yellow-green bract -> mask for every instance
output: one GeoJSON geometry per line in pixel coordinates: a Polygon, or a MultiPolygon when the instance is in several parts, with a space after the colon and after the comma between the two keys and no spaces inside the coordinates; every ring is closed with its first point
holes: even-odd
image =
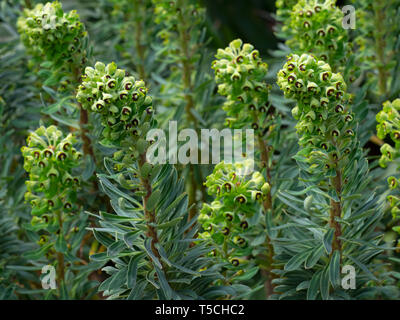
{"type": "Polygon", "coordinates": [[[343,15],[342,11],[335,5],[335,0],[317,1],[319,0],[300,0],[293,8],[289,18],[284,22],[291,33],[291,37],[287,40],[286,44],[292,49],[294,53],[313,53],[318,59],[329,63],[334,71],[343,70],[350,53],[350,45],[348,41],[348,37],[347,30],[342,27],[343,15]]]}
{"type": "MultiPolygon", "coordinates": [[[[215,78],[218,85],[218,92],[222,95],[227,97],[227,101],[224,104],[223,108],[227,113],[229,117],[227,121],[230,126],[236,127],[255,122],[254,119],[259,119],[260,124],[265,117],[270,107],[268,100],[269,87],[264,80],[268,70],[268,65],[260,59],[259,51],[254,49],[252,45],[247,43],[243,44],[242,40],[236,39],[230,43],[228,47],[224,49],[218,49],[216,56],[217,59],[212,63],[212,67],[215,71],[215,78]]],[[[253,126],[256,131],[259,128],[253,126]]],[[[254,126],[259,126],[256,122],[254,126]]]]}
{"type": "MultiPolygon", "coordinates": [[[[36,5],[34,9],[25,9],[23,15],[19,17],[17,25],[23,43],[29,53],[35,58],[37,63],[43,67],[58,72],[54,76],[66,86],[70,82],[76,77],[76,70],[82,67],[86,62],[86,53],[85,43],[87,35],[84,25],[79,21],[79,16],[75,10],[64,13],[60,2],[56,1],[51,3],[41,4],[36,5]]],[[[58,82],[54,80],[55,85],[58,82]]]]}
{"type": "Polygon", "coordinates": [[[298,120],[296,128],[300,137],[299,143],[303,148],[298,155],[307,158],[311,165],[310,169],[327,171],[335,169],[340,161],[348,161],[348,156],[352,151],[356,142],[353,127],[353,115],[349,104],[350,96],[347,92],[347,86],[340,73],[333,73],[329,65],[325,62],[317,59],[313,55],[304,54],[300,56],[291,54],[286,63],[278,73],[278,84],[286,97],[296,100],[297,105],[292,111],[294,118],[298,120]]]}
{"type": "Polygon", "coordinates": [[[29,180],[26,181],[27,191],[24,198],[32,204],[32,215],[40,217],[34,221],[49,224],[54,217],[50,214],[60,210],[69,212],[76,207],[76,193],[80,184],[80,179],[74,175],[73,170],[79,166],[82,154],[73,147],[77,140],[69,133],[65,138],[61,131],[53,125],[47,128],[42,126],[35,131],[30,133],[27,139],[27,146],[22,147],[22,153],[24,157],[24,168],[29,174],[29,180]]]}
{"type": "MultiPolygon", "coordinates": [[[[380,139],[385,139],[388,135],[395,144],[393,147],[387,143],[385,143],[380,147],[381,155],[379,163],[384,169],[388,163],[393,161],[398,158],[400,147],[400,99],[397,99],[392,102],[388,101],[383,103],[383,109],[376,115],[377,125],[377,134],[380,139]]],[[[392,194],[388,196],[388,200],[391,207],[391,211],[394,217],[398,217],[400,214],[400,199],[397,192],[397,195],[392,194]]],[[[399,179],[393,176],[391,176],[387,179],[389,188],[393,191],[398,191],[399,179]]],[[[396,227],[396,231],[400,231],[400,227],[396,227]]]]}
{"type": "Polygon", "coordinates": [[[143,80],[136,80],[131,76],[127,76],[125,70],[118,69],[116,63],[111,63],[107,65],[101,62],[97,62],[94,67],[86,67],[85,73],[82,77],[82,84],[78,87],[77,96],[77,100],[81,103],[83,108],[95,113],[100,114],[103,127],[104,144],[116,147],[123,147],[130,148],[131,153],[135,158],[147,148],[146,134],[150,128],[150,123],[153,114],[152,99],[148,94],[147,96],[148,91],[143,80]]]}
{"type": "Polygon", "coordinates": [[[243,267],[243,263],[250,262],[239,258],[245,256],[252,250],[248,245],[248,241],[246,234],[252,231],[256,227],[250,224],[249,220],[259,208],[269,189],[269,187],[261,173],[257,171],[250,175],[241,175],[245,169],[246,165],[246,161],[232,164],[221,162],[216,165],[212,174],[208,176],[205,184],[208,188],[208,193],[216,198],[211,204],[204,203],[198,220],[202,224],[205,231],[199,237],[206,239],[211,239],[219,245],[226,244],[222,248],[218,249],[212,253],[230,261],[234,268],[238,266],[243,267]]]}
{"type": "Polygon", "coordinates": [[[395,149],[386,143],[381,147],[381,151],[382,155],[379,162],[382,167],[386,167],[387,163],[392,161],[398,155],[398,151],[400,148],[400,98],[393,101],[394,102],[387,101],[383,103],[383,109],[376,115],[377,125],[377,134],[380,139],[384,139],[388,134],[394,143],[395,141],[395,149]]]}

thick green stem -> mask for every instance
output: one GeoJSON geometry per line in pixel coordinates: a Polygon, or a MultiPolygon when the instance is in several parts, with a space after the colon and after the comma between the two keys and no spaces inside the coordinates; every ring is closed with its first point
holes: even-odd
{"type": "MultiPolygon", "coordinates": [[[[88,117],[88,112],[82,108],[81,104],[78,103],[78,104],[80,111],[80,119],[79,121],[81,138],[83,143],[83,151],[85,155],[90,155],[92,158],[95,163],[96,161],[95,157],[90,138],[88,137],[88,133],[87,126],[89,118],[88,117]]],[[[81,72],[80,68],[76,67],[77,68],[73,68],[73,74],[74,72],[76,87],[80,82],[80,78],[81,72]]]]}
{"type": "MultiPolygon", "coordinates": [[[[147,225],[147,236],[152,239],[151,248],[153,253],[159,260],[164,270],[166,270],[165,265],[162,260],[159,252],[155,245],[155,244],[159,242],[157,231],[155,227],[152,225],[156,223],[156,215],[155,210],[148,210],[147,204],[149,199],[152,194],[152,187],[150,183],[149,179],[141,177],[140,178],[141,183],[146,193],[143,197],[143,207],[145,218],[147,225]]],[[[138,162],[139,170],[146,162],[146,158],[145,154],[141,154],[139,158],[138,162]]]]}
{"type": "MultiPolygon", "coordinates": [[[[65,271],[64,258],[64,254],[60,252],[56,252],[57,260],[57,282],[59,290],[61,290],[61,284],[64,283],[65,279],[65,271]]],[[[58,220],[59,226],[59,235],[63,237],[63,215],[61,211],[57,211],[56,214],[58,220]]]]}
{"type": "MultiPolygon", "coordinates": [[[[224,259],[227,261],[229,260],[228,248],[228,244],[226,236],[224,239],[224,242],[222,246],[222,250],[224,259]]],[[[224,283],[225,285],[229,285],[230,279],[227,278],[227,269],[225,269],[222,274],[224,278],[224,283]]]]}
{"type": "MultiPolygon", "coordinates": [[[[269,164],[269,148],[262,136],[258,135],[257,134],[257,138],[258,148],[260,152],[261,161],[260,162],[260,166],[261,168],[265,168],[266,172],[266,179],[270,186],[271,186],[272,183],[271,168],[269,164]]],[[[263,204],[265,210],[272,210],[272,200],[271,189],[267,192],[267,197],[263,204]]],[[[257,116],[255,112],[252,112],[252,114],[253,122],[257,124],[258,120],[257,116]]]]}
{"type": "Polygon", "coordinates": [[[90,155],[92,158],[94,162],[95,160],[94,152],[93,150],[90,139],[88,136],[88,132],[86,127],[88,123],[88,114],[87,110],[84,110],[81,105],[79,105],[80,109],[80,123],[79,121],[80,126],[81,138],[83,142],[83,151],[85,155],[90,155]]]}
{"type": "Polygon", "coordinates": [[[335,229],[334,236],[332,242],[332,252],[338,250],[341,256],[342,249],[342,245],[340,239],[339,239],[342,234],[341,227],[340,223],[335,218],[341,218],[341,214],[342,210],[341,205],[341,199],[342,179],[340,170],[336,170],[336,176],[332,179],[331,184],[334,188],[339,198],[339,202],[335,201],[331,198],[330,205],[331,205],[330,212],[330,227],[335,229]]]}
{"type": "MultiPolygon", "coordinates": [[[[198,131],[198,121],[191,111],[194,107],[193,93],[192,74],[194,68],[191,62],[192,57],[192,53],[190,50],[188,45],[190,41],[190,34],[188,31],[188,22],[180,10],[178,13],[179,24],[178,29],[180,41],[181,56],[183,85],[183,89],[185,93],[185,99],[186,101],[185,110],[187,121],[191,123],[196,131],[198,131]]],[[[195,177],[195,168],[191,163],[189,166],[189,180],[191,185],[188,186],[189,206],[192,206],[189,213],[189,219],[191,219],[197,214],[196,202],[197,204],[196,198],[198,187],[195,177]]],[[[205,199],[205,188],[200,188],[202,194],[202,198],[205,199]]],[[[182,2],[178,1],[177,5],[180,9],[182,6],[182,2]]],[[[199,178],[203,181],[202,177],[199,178]]]]}
{"type": "Polygon", "coordinates": [[[145,57],[144,52],[144,48],[141,42],[143,29],[142,22],[142,20],[145,20],[145,9],[143,9],[144,4],[142,0],[136,0],[135,3],[135,9],[141,16],[139,20],[136,16],[135,23],[135,44],[136,50],[139,60],[136,64],[138,71],[140,79],[145,80],[146,80],[146,76],[144,66],[145,57]]]}
{"type": "MultiPolygon", "coordinates": [[[[265,293],[267,297],[271,296],[273,294],[274,286],[272,283],[274,276],[271,271],[273,267],[273,263],[274,249],[269,236],[266,236],[265,245],[267,251],[266,262],[266,268],[262,270],[263,275],[265,276],[266,280],[264,284],[265,293]]],[[[266,169],[266,178],[271,187],[272,180],[271,173],[271,169],[269,165],[269,153],[268,146],[265,142],[262,137],[258,136],[257,138],[258,146],[260,152],[261,158],[261,167],[266,169]]],[[[264,211],[267,215],[269,210],[271,213],[273,209],[272,202],[271,188],[267,194],[266,198],[263,202],[264,211]]],[[[253,119],[256,123],[257,118],[253,113],[253,119]]]]}
{"type": "MultiPolygon", "coordinates": [[[[87,126],[89,121],[89,118],[87,110],[83,109],[81,104],[79,102],[78,104],[80,111],[80,117],[79,122],[81,139],[83,143],[82,147],[84,155],[88,155],[92,158],[94,163],[96,164],[96,159],[90,138],[89,139],[87,126]]],[[[80,68],[75,67],[73,71],[75,78],[75,80],[77,87],[80,82],[80,76],[81,72],[80,68]]],[[[96,192],[100,190],[98,183],[96,178],[92,180],[93,187],[96,192]]],[[[110,202],[106,201],[107,210],[111,210],[110,202]]]]}
{"type": "MultiPolygon", "coordinates": [[[[258,144],[261,155],[261,167],[266,169],[266,175],[267,181],[271,187],[272,178],[271,175],[271,169],[269,165],[269,155],[268,146],[262,138],[262,137],[258,136],[258,144]]],[[[263,204],[265,210],[272,210],[272,200],[271,189],[267,192],[267,197],[263,204]]]]}
{"type": "MultiPolygon", "coordinates": [[[[334,229],[334,234],[332,242],[332,253],[337,250],[340,254],[340,262],[342,259],[342,244],[340,239],[339,239],[342,234],[341,225],[336,219],[339,218],[340,220],[342,213],[342,206],[341,202],[342,202],[341,196],[342,188],[342,175],[340,167],[340,161],[336,159],[335,163],[336,169],[336,176],[331,179],[330,184],[331,182],[331,187],[335,189],[337,196],[339,201],[330,200],[330,219],[329,221],[330,227],[334,229]]],[[[339,149],[336,141],[332,137],[331,139],[332,144],[337,148],[335,149],[339,149]]]]}

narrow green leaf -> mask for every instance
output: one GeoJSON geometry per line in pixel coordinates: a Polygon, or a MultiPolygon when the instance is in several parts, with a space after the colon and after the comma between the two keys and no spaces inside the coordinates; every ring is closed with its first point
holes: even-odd
{"type": "Polygon", "coordinates": [[[323,242],[325,249],[328,254],[330,254],[332,250],[332,243],[334,234],[334,230],[335,229],[331,228],[325,233],[323,240],[323,242]]]}
{"type": "Polygon", "coordinates": [[[368,267],[353,256],[346,256],[351,260],[366,273],[371,280],[378,281],[378,280],[374,275],[368,268],[368,267]]]}
{"type": "Polygon", "coordinates": [[[128,265],[127,278],[127,284],[128,288],[134,288],[136,284],[137,275],[138,265],[139,260],[143,257],[140,255],[131,258],[128,265]]]}
{"type": "Polygon", "coordinates": [[[314,274],[310,282],[310,285],[307,291],[307,300],[315,300],[318,294],[319,289],[320,285],[320,280],[321,272],[318,272],[314,274]]]}
{"type": "Polygon", "coordinates": [[[167,208],[162,211],[162,216],[166,216],[174,209],[176,209],[179,204],[186,195],[187,197],[186,193],[182,193],[175,199],[173,201],[167,208]]]}
{"type": "Polygon", "coordinates": [[[55,249],[57,252],[64,253],[67,251],[67,244],[65,239],[63,235],[61,233],[60,236],[59,234],[55,243],[55,249]]]}
{"type": "Polygon", "coordinates": [[[159,189],[155,189],[157,190],[153,191],[151,195],[148,199],[146,205],[146,209],[149,211],[153,211],[159,202],[161,195],[161,190],[159,189]]]}
{"type": "Polygon", "coordinates": [[[329,278],[331,282],[334,287],[340,284],[340,254],[338,250],[335,250],[332,255],[331,258],[329,268],[329,278]]]}
{"type": "Polygon", "coordinates": [[[157,273],[160,285],[161,288],[167,300],[170,300],[174,295],[174,293],[167,280],[166,279],[164,272],[159,268],[156,266],[155,265],[155,269],[157,273]]]}
{"type": "Polygon", "coordinates": [[[128,300],[137,300],[141,298],[142,294],[143,293],[145,288],[147,284],[147,282],[143,280],[142,281],[138,281],[138,282],[135,288],[132,289],[127,299],[128,300]]]}
{"type": "Polygon", "coordinates": [[[201,276],[200,272],[194,271],[190,269],[180,265],[172,262],[168,259],[167,254],[162,246],[158,243],[157,242],[156,247],[160,254],[161,258],[168,266],[172,266],[181,271],[185,273],[190,274],[196,276],[201,276]]]}
{"type": "Polygon", "coordinates": [[[252,279],[257,273],[259,269],[259,267],[257,266],[254,267],[244,272],[242,275],[235,277],[235,280],[244,281],[252,279]]]}
{"type": "Polygon", "coordinates": [[[84,166],[84,170],[82,174],[82,178],[85,182],[86,181],[93,175],[95,168],[95,163],[92,156],[87,155],[86,157],[85,155],[84,166]]]}
{"type": "Polygon", "coordinates": [[[106,247],[108,247],[115,241],[109,237],[104,235],[103,232],[100,232],[95,229],[93,231],[94,237],[95,235],[96,240],[106,247]]]}
{"type": "Polygon", "coordinates": [[[107,179],[105,175],[101,174],[96,175],[98,176],[101,185],[106,194],[110,196],[110,199],[113,195],[117,195],[126,199],[132,203],[137,204],[135,205],[140,205],[140,203],[136,200],[127,194],[123,192],[120,190],[107,179]]]}
{"type": "Polygon", "coordinates": [[[61,281],[60,290],[60,300],[69,300],[68,288],[67,287],[65,283],[63,282],[65,281],[61,281]]]}
{"type": "Polygon", "coordinates": [[[38,259],[45,255],[52,246],[52,244],[50,243],[46,245],[42,247],[41,247],[36,250],[24,253],[23,252],[23,257],[25,257],[27,259],[37,260],[38,259]]]}
{"type": "Polygon", "coordinates": [[[303,281],[296,287],[296,291],[300,291],[306,289],[308,289],[310,284],[310,282],[308,279],[307,281],[303,281]]]}
{"type": "Polygon", "coordinates": [[[113,222],[117,222],[122,223],[122,222],[139,221],[143,221],[143,219],[129,217],[119,216],[115,214],[111,214],[104,212],[100,212],[100,215],[104,220],[113,222]]]}
{"type": "Polygon", "coordinates": [[[109,257],[108,257],[106,252],[100,252],[102,253],[97,253],[90,256],[90,259],[94,261],[108,261],[109,259],[109,257]]]}
{"type": "Polygon", "coordinates": [[[98,288],[99,293],[100,292],[107,291],[109,288],[109,286],[111,282],[113,279],[114,278],[110,277],[108,278],[102,282],[98,288]]]}
{"type": "Polygon", "coordinates": [[[107,255],[110,257],[114,257],[118,255],[124,248],[125,250],[125,242],[121,240],[114,242],[112,245],[107,248],[107,255]]]}
{"type": "Polygon", "coordinates": [[[153,223],[150,225],[157,227],[157,229],[162,229],[167,228],[173,226],[179,222],[183,219],[182,215],[181,217],[176,218],[164,223],[158,224],[158,225],[153,223]]]}
{"type": "Polygon", "coordinates": [[[61,123],[70,127],[72,127],[79,130],[80,129],[79,122],[76,120],[66,117],[60,116],[54,113],[50,115],[51,117],[52,118],[60,123],[61,123]]]}
{"type": "Polygon", "coordinates": [[[154,270],[147,272],[146,275],[146,280],[158,290],[159,288],[160,290],[160,287],[156,282],[154,278],[154,272],[155,274],[154,270]]]}
{"type": "Polygon", "coordinates": [[[313,267],[318,261],[324,252],[324,246],[322,245],[319,247],[318,247],[314,250],[312,252],[307,258],[307,259],[305,263],[305,268],[308,269],[313,267]]]}
{"type": "Polygon", "coordinates": [[[132,249],[132,243],[139,237],[140,233],[139,231],[131,231],[133,232],[129,232],[125,234],[124,233],[123,239],[125,243],[128,247],[132,249]]]}
{"type": "Polygon", "coordinates": [[[329,266],[327,266],[324,270],[321,275],[320,284],[320,288],[321,296],[323,300],[327,300],[329,296],[329,266]]]}
{"type": "Polygon", "coordinates": [[[127,268],[125,267],[113,275],[111,276],[112,280],[110,283],[108,290],[117,290],[121,288],[125,283],[127,279],[127,268]]]}
{"type": "Polygon", "coordinates": [[[292,271],[298,269],[300,266],[306,259],[310,253],[310,250],[306,250],[304,251],[299,253],[292,257],[286,264],[284,268],[285,271],[292,271]]]}
{"type": "Polygon", "coordinates": [[[149,256],[155,265],[161,269],[162,269],[162,266],[160,262],[156,256],[154,254],[151,248],[151,244],[152,240],[153,239],[149,238],[147,239],[146,239],[144,244],[145,248],[146,251],[149,256]]]}

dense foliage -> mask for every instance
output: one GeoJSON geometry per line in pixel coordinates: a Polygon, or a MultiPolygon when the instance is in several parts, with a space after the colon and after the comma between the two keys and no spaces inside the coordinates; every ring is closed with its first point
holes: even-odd
{"type": "Polygon", "coordinates": [[[400,63],[399,0],[378,1],[364,0],[344,1],[356,10],[356,29],[345,28],[346,13],[334,0],[277,0],[275,13],[263,13],[272,23],[262,32],[277,40],[275,49],[264,53],[264,47],[241,40],[238,34],[226,41],[226,26],[208,12],[207,3],[191,0],[14,1],[0,0],[0,299],[400,299],[400,96],[400,63]]]}

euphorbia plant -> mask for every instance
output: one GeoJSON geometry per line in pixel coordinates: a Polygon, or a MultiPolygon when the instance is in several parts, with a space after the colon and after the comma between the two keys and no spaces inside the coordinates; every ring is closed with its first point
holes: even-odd
{"type": "MultiPolygon", "coordinates": [[[[377,126],[377,136],[381,139],[385,139],[388,135],[393,143],[394,141],[394,147],[387,143],[383,144],[380,149],[381,155],[379,162],[380,166],[384,168],[393,161],[396,165],[399,154],[400,144],[400,99],[397,99],[392,102],[386,101],[383,105],[383,109],[377,114],[376,119],[378,123],[377,126]]],[[[400,207],[399,209],[400,199],[397,192],[398,190],[399,182],[397,172],[394,176],[392,175],[387,178],[388,186],[393,193],[387,197],[390,205],[393,218],[397,220],[400,213],[400,207]]],[[[400,233],[400,227],[397,226],[393,228],[400,233]]]]}
{"type": "Polygon", "coordinates": [[[105,158],[105,164],[108,174],[99,176],[102,186],[110,197],[115,214],[101,212],[98,217],[101,227],[94,229],[95,238],[107,248],[106,252],[93,255],[95,261],[112,261],[114,266],[103,268],[111,276],[102,283],[99,289],[112,298],[143,299],[180,299],[221,296],[224,292],[232,294],[233,290],[221,286],[213,288],[212,283],[220,277],[210,260],[202,255],[209,250],[203,242],[191,247],[190,241],[197,231],[196,221],[188,222],[187,196],[183,191],[183,186],[173,167],[150,163],[146,155],[148,149],[154,141],[146,139],[150,129],[154,127],[152,100],[143,81],[125,75],[125,71],[117,68],[115,62],[107,65],[97,61],[94,68],[86,68],[82,84],[79,88],[77,98],[87,110],[100,114],[104,128],[102,132],[102,145],[116,149],[113,158],[105,158]]]}
{"type": "MultiPolygon", "coordinates": [[[[163,40],[163,49],[158,52],[163,61],[169,62],[170,74],[167,81],[162,85],[162,93],[169,95],[172,101],[178,97],[178,100],[172,105],[176,107],[172,110],[173,117],[182,118],[183,127],[193,127],[196,131],[200,129],[201,118],[198,114],[200,113],[197,106],[199,103],[196,99],[199,94],[199,86],[203,84],[197,82],[200,77],[199,62],[201,58],[204,36],[203,28],[205,17],[205,10],[197,1],[191,0],[152,0],[154,8],[155,21],[161,28],[157,35],[163,40]],[[183,110],[184,115],[180,116],[183,110]]],[[[203,201],[205,197],[205,189],[202,187],[203,175],[201,168],[197,165],[189,164],[186,170],[182,170],[185,174],[189,199],[190,211],[190,218],[194,217],[198,211],[198,193],[202,194],[203,201]]]]}
{"type": "Polygon", "coordinates": [[[269,87],[265,82],[268,66],[260,57],[259,51],[255,49],[253,45],[246,43],[244,45],[241,39],[236,39],[230,43],[228,47],[224,49],[219,49],[216,55],[216,60],[212,63],[212,67],[215,71],[215,78],[218,85],[218,92],[222,95],[228,97],[223,107],[229,117],[226,121],[229,126],[239,128],[252,126],[255,130],[263,130],[265,126],[262,122],[270,108],[268,97],[269,87]]]}
{"type": "Polygon", "coordinates": [[[298,2],[293,8],[290,21],[290,27],[293,33],[293,38],[287,41],[288,46],[299,52],[309,52],[315,54],[318,59],[326,61],[336,69],[341,63],[345,62],[345,59],[349,52],[349,47],[347,30],[342,27],[343,14],[339,8],[335,6],[335,1],[329,0],[322,3],[318,1],[303,0],[298,2]]]}
{"type": "MultiPolygon", "coordinates": [[[[361,195],[370,181],[367,177],[368,164],[364,157],[357,138],[357,129],[348,99],[346,84],[341,75],[333,72],[328,64],[311,55],[290,55],[287,62],[278,74],[278,83],[285,96],[296,100],[297,106],[291,111],[297,122],[296,126],[301,149],[295,157],[301,170],[300,176],[307,187],[304,191],[296,191],[296,195],[307,193],[308,197],[304,201],[304,209],[298,208],[296,204],[287,202],[289,206],[295,208],[298,224],[292,228],[297,231],[291,236],[297,243],[290,241],[279,248],[280,255],[277,259],[284,263],[284,270],[279,272],[281,279],[277,280],[281,285],[275,289],[283,293],[280,297],[295,296],[313,299],[319,297],[323,299],[345,297],[372,296],[380,291],[367,289],[369,283],[377,283],[378,279],[372,274],[376,267],[373,258],[383,250],[384,246],[379,246],[381,235],[373,228],[382,218],[382,211],[376,204],[377,198],[372,195],[361,195]],[[357,288],[349,292],[344,291],[340,283],[340,271],[344,265],[352,265],[357,273],[357,288]],[[318,232],[314,233],[316,227],[318,232]]],[[[288,193],[286,199],[297,199],[288,193]]],[[[285,201],[285,193],[281,191],[281,199],[285,201]]]]}
{"type": "MultiPolygon", "coordinates": [[[[75,201],[86,208],[101,208],[105,205],[100,201],[96,201],[96,197],[99,195],[97,181],[92,173],[96,171],[96,163],[95,154],[88,127],[89,120],[87,111],[83,109],[72,99],[76,87],[80,80],[81,72],[90,54],[90,50],[88,46],[88,35],[76,11],[64,12],[61,5],[58,1],[44,4],[38,4],[32,8],[25,9],[23,13],[18,20],[17,25],[21,40],[27,52],[31,56],[30,67],[38,73],[40,81],[38,83],[46,94],[41,94],[41,101],[52,105],[42,107],[43,120],[50,124],[56,123],[61,130],[63,125],[68,126],[69,131],[79,134],[82,142],[82,152],[84,157],[85,169],[81,172],[82,188],[75,201]],[[91,184],[87,183],[89,179],[91,184]]],[[[91,239],[91,233],[86,232],[84,227],[79,233],[85,235],[80,246],[79,255],[83,263],[88,264],[85,260],[89,244],[96,245],[91,239]]],[[[85,216],[76,215],[74,224],[79,225],[85,216]]],[[[81,285],[86,285],[84,280],[81,285]]]]}
{"type": "MultiPolygon", "coordinates": [[[[258,51],[252,45],[247,43],[243,44],[242,40],[236,38],[226,49],[219,49],[216,55],[217,60],[213,62],[212,67],[215,71],[215,76],[218,87],[218,93],[227,97],[223,107],[227,114],[226,122],[229,127],[237,129],[253,129],[256,136],[256,150],[258,170],[262,173],[268,185],[265,191],[261,204],[268,223],[271,224],[274,218],[273,210],[278,206],[273,203],[272,188],[276,187],[277,178],[273,172],[273,159],[274,149],[279,148],[280,140],[279,132],[281,123],[281,119],[279,114],[272,105],[269,100],[270,85],[266,83],[265,79],[269,65],[262,61],[258,51]]],[[[274,252],[270,237],[272,235],[265,235],[265,261],[260,263],[267,274],[268,280],[266,284],[267,295],[272,295],[271,272],[274,252]]]]}
{"type": "Polygon", "coordinates": [[[83,214],[77,200],[77,192],[80,186],[79,171],[75,172],[81,164],[82,153],[75,149],[76,138],[69,134],[65,137],[62,132],[54,125],[47,128],[42,126],[27,137],[27,146],[22,147],[22,153],[24,157],[24,168],[29,174],[29,180],[26,181],[27,189],[25,196],[26,201],[32,206],[32,218],[30,226],[26,225],[26,229],[33,231],[40,247],[34,251],[25,253],[28,259],[37,260],[46,256],[48,263],[55,265],[57,270],[58,298],[69,298],[73,293],[72,286],[80,286],[80,290],[75,289],[76,297],[85,296],[90,292],[82,292],[85,282],[81,281],[77,284],[75,283],[74,268],[66,268],[67,264],[88,264],[82,258],[81,245],[87,224],[87,216],[83,214]]]}
{"type": "Polygon", "coordinates": [[[62,8],[61,3],[56,1],[51,3],[41,4],[36,5],[33,9],[25,9],[24,14],[18,19],[18,30],[21,36],[21,40],[29,53],[33,56],[32,65],[36,68],[40,65],[41,67],[40,74],[45,76],[46,80],[43,84],[52,86],[57,85],[60,90],[70,86],[75,87],[76,76],[80,74],[80,69],[86,64],[87,50],[87,33],[83,24],[82,24],[76,11],[65,13],[62,8]]]}
{"type": "Polygon", "coordinates": [[[282,24],[277,32],[278,36],[281,38],[286,39],[290,34],[290,29],[288,24],[285,24],[285,21],[289,20],[291,13],[293,7],[297,4],[298,0],[278,0],[275,2],[276,10],[276,20],[282,24]]]}
{"type": "Polygon", "coordinates": [[[58,1],[40,5],[31,1],[2,1],[0,48],[0,227],[0,298],[127,299],[342,299],[398,298],[397,278],[398,250],[382,243],[394,240],[399,208],[397,162],[399,142],[399,76],[397,5],[399,0],[353,2],[356,10],[356,30],[347,30],[342,24],[345,17],[334,0],[278,0],[276,19],[283,24],[276,35],[287,43],[276,43],[278,48],[265,57],[252,45],[237,39],[214,55],[215,45],[225,42],[219,36],[219,20],[225,25],[230,19],[207,19],[205,8],[196,0],[88,0],[74,3],[76,11],[65,12],[58,1]],[[199,137],[202,128],[223,129],[255,130],[254,162],[249,148],[238,161],[239,148],[234,137],[236,163],[225,158],[218,164],[202,164],[158,164],[163,137],[157,129],[169,127],[169,120],[178,120],[178,128],[194,128],[199,137]],[[46,278],[42,268],[47,265],[57,268],[57,290],[45,290],[40,282],[46,278]],[[346,287],[342,270],[355,270],[355,286],[346,287]],[[369,139],[375,130],[376,107],[389,98],[376,118],[378,138],[369,139]],[[380,165],[374,160],[377,150],[368,140],[382,145],[380,165]],[[129,73],[112,63],[91,62],[92,55],[98,60],[118,61],[129,73]],[[29,131],[28,146],[19,151],[29,131]],[[287,55],[289,59],[282,69],[282,57],[287,55]],[[107,195],[101,198],[95,184],[107,195]]]}
{"type": "MultiPolygon", "coordinates": [[[[49,128],[41,127],[27,137],[28,146],[22,148],[22,152],[25,159],[24,169],[30,173],[30,179],[26,183],[27,187],[26,200],[30,202],[33,207],[32,214],[40,216],[48,211],[58,213],[47,222],[51,223],[57,218],[61,226],[60,219],[56,217],[62,210],[69,211],[73,209],[72,207],[76,200],[76,190],[80,184],[78,176],[73,176],[72,170],[79,166],[79,161],[82,156],[73,146],[76,142],[75,138],[70,134],[64,138],[62,132],[54,126],[50,126],[49,128]],[[37,192],[43,193],[43,198],[36,195],[37,192]]],[[[50,217],[44,216],[45,220],[50,217]]],[[[35,223],[37,219],[33,219],[35,223]]]]}
{"type": "MultiPolygon", "coordinates": [[[[124,146],[132,155],[132,161],[136,160],[139,156],[147,147],[148,142],[145,140],[146,134],[150,127],[153,111],[151,97],[147,95],[147,89],[143,81],[137,81],[131,76],[126,76],[125,71],[117,68],[116,63],[111,63],[106,66],[102,62],[97,62],[94,68],[88,67],[85,69],[85,73],[82,77],[82,84],[78,87],[77,98],[83,109],[100,114],[102,124],[105,128],[102,132],[103,138],[102,143],[106,145],[115,146],[124,146]],[[136,142],[141,146],[140,150],[134,150],[130,144],[136,142]]],[[[124,156],[129,157],[130,153],[124,156]]]]}
{"type": "Polygon", "coordinates": [[[349,41],[348,30],[342,27],[344,15],[340,9],[335,4],[337,0],[328,0],[324,1],[312,0],[302,0],[292,7],[290,15],[285,19],[284,24],[289,31],[290,29],[290,34],[286,43],[290,48],[292,52],[297,54],[306,53],[314,54],[319,59],[329,63],[334,72],[340,71],[345,75],[345,79],[350,79],[354,81],[355,77],[351,73],[353,67],[348,64],[350,63],[351,45],[349,41]]]}
{"type": "MultiPolygon", "coordinates": [[[[204,239],[211,240],[215,247],[210,255],[216,257],[221,265],[223,277],[221,283],[228,284],[251,279],[256,274],[260,267],[268,268],[268,262],[257,261],[257,257],[269,248],[264,247],[265,241],[265,219],[261,209],[263,201],[267,199],[270,187],[260,172],[248,172],[254,164],[249,164],[249,160],[232,164],[222,162],[216,165],[212,174],[208,176],[205,184],[208,189],[208,193],[214,197],[214,201],[209,204],[204,203],[198,219],[204,230],[199,236],[204,239]]],[[[245,293],[249,295],[251,291],[245,293]]]]}
{"type": "MultiPolygon", "coordinates": [[[[89,53],[87,32],[76,11],[64,12],[61,3],[55,1],[50,3],[36,5],[33,9],[25,9],[23,14],[18,21],[18,30],[21,36],[21,40],[29,53],[33,58],[31,63],[34,69],[39,69],[38,74],[45,79],[42,85],[51,87],[68,94],[72,94],[80,80],[79,77],[87,61],[87,57],[89,53]]],[[[79,108],[79,126],[83,143],[83,153],[94,159],[94,151],[88,133],[88,116],[86,111],[79,108]]],[[[65,97],[53,96],[52,99],[61,99],[65,101],[65,97]]],[[[62,108],[56,102],[57,110],[62,108]]],[[[69,119],[62,122],[69,124],[69,119]]],[[[58,121],[63,119],[56,118],[58,121]]]]}
{"type": "MultiPolygon", "coordinates": [[[[259,52],[250,44],[245,44],[239,39],[231,42],[228,48],[223,49],[219,49],[216,55],[217,60],[213,62],[212,67],[215,71],[215,76],[218,87],[218,92],[228,98],[222,107],[227,113],[226,123],[232,128],[252,128],[257,136],[257,144],[258,150],[261,156],[260,168],[266,168],[267,174],[267,180],[271,179],[270,175],[271,157],[272,146],[267,146],[267,141],[274,139],[274,130],[279,123],[274,108],[268,100],[269,85],[264,81],[268,67],[259,56],[259,52]]],[[[267,207],[271,208],[271,195],[268,195],[268,202],[267,207]]]]}

